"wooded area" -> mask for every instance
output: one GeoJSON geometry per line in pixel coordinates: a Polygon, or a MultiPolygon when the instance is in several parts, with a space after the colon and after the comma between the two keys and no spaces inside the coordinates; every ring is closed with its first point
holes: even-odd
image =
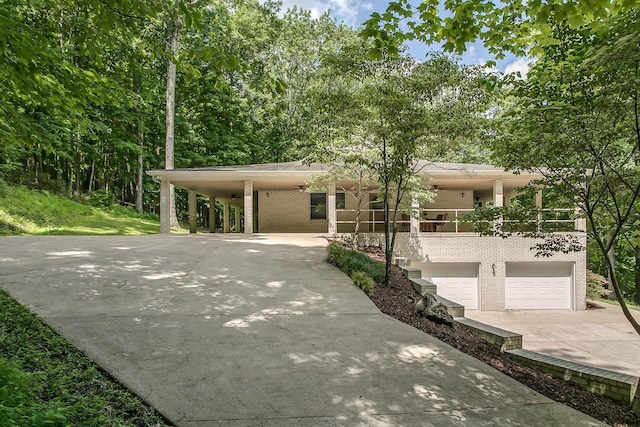
{"type": "MultiPolygon", "coordinates": [[[[0,1],[0,173],[4,180],[75,197],[86,197],[134,207],[139,211],[157,212],[159,188],[143,170],[162,167],[190,167],[291,161],[310,154],[321,160],[333,143],[382,142],[383,153],[379,179],[401,190],[406,178],[389,167],[386,149],[399,154],[415,143],[406,161],[427,154],[432,160],[494,163],[512,170],[533,169],[546,172],[546,179],[534,184],[552,188],[559,197],[576,198],[579,214],[587,217],[592,245],[591,267],[613,280],[616,291],[640,303],[640,106],[640,14],[635,1],[557,2],[509,0],[496,5],[477,0],[444,3],[444,14],[435,0],[413,5],[405,0],[391,3],[386,13],[374,14],[360,31],[337,23],[328,14],[314,20],[309,12],[295,8],[282,12],[280,2],[189,0],[113,0],[0,1]],[[416,60],[402,54],[404,41],[441,42],[445,49],[459,53],[478,38],[499,58],[509,50],[535,60],[525,81],[479,70],[473,79],[449,84],[445,92],[428,79],[469,74],[469,69],[447,55],[438,56],[451,71],[426,73],[414,82],[408,70],[420,70],[416,60]],[[456,93],[455,102],[468,97],[453,114],[431,114],[446,94],[456,93]],[[405,113],[398,121],[391,115],[380,120],[378,130],[371,114],[385,110],[405,113]],[[387,81],[384,67],[400,55],[399,66],[387,81]],[[407,93],[427,88],[420,105],[407,93]],[[483,82],[469,93],[464,81],[483,82]]],[[[186,212],[186,194],[177,192],[178,218],[186,212]]],[[[550,241],[544,250],[567,250],[569,242],[550,241]]]]}
{"type": "Polygon", "coordinates": [[[287,161],[297,159],[303,141],[301,124],[310,112],[304,96],[313,83],[321,55],[355,39],[354,30],[338,24],[326,15],[312,20],[310,12],[294,9],[279,16],[279,3],[250,1],[168,2],[141,1],[63,0],[52,2],[17,1],[0,3],[1,42],[4,46],[0,74],[0,170],[7,180],[70,195],[97,193],[143,211],[155,211],[158,204],[158,186],[142,173],[145,169],[165,167],[165,111],[168,63],[176,64],[174,167],[194,167],[287,161]]]}

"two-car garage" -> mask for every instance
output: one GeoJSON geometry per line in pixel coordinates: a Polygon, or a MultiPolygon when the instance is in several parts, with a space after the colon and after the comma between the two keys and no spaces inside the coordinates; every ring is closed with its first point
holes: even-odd
{"type": "Polygon", "coordinates": [[[504,264],[505,270],[497,269],[495,264],[487,264],[484,269],[486,275],[482,281],[482,263],[448,263],[427,262],[418,264],[422,271],[422,277],[436,285],[438,295],[465,306],[465,309],[508,310],[574,309],[574,263],[568,262],[508,262],[504,264]],[[504,271],[504,276],[500,277],[500,270],[504,271]]]}

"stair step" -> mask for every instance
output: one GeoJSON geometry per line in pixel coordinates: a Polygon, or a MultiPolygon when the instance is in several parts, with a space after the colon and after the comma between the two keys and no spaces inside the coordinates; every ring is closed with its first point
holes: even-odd
{"type": "Polygon", "coordinates": [[[396,257],[395,260],[395,265],[399,267],[409,266],[411,265],[411,261],[409,258],[403,257],[396,257]]]}
{"type": "Polygon", "coordinates": [[[402,266],[404,267],[400,267],[403,273],[404,277],[408,278],[409,279],[417,279],[422,277],[422,272],[420,268],[408,266],[402,266]]]}
{"type": "Polygon", "coordinates": [[[436,285],[429,281],[425,279],[421,278],[416,279],[410,279],[413,284],[414,289],[422,296],[426,294],[430,294],[434,295],[437,293],[437,289],[436,285]]]}
{"type": "Polygon", "coordinates": [[[446,299],[436,294],[434,296],[438,302],[442,304],[446,307],[449,314],[454,317],[464,317],[464,306],[462,305],[446,299]]]}
{"type": "Polygon", "coordinates": [[[472,319],[461,317],[463,318],[455,318],[456,322],[475,333],[489,343],[500,346],[501,353],[503,352],[522,348],[522,335],[517,333],[502,329],[476,321],[472,319]]]}

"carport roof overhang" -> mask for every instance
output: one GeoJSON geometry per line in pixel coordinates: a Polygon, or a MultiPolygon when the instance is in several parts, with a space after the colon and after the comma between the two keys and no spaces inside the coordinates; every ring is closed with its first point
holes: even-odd
{"type": "MultiPolygon", "coordinates": [[[[266,164],[183,169],[160,169],[146,171],[156,181],[169,181],[177,187],[196,191],[200,194],[222,198],[244,193],[244,181],[251,181],[254,190],[292,190],[306,184],[312,177],[327,173],[329,169],[328,165],[318,163],[309,165],[297,162],[266,164]]],[[[472,189],[491,188],[494,180],[502,180],[506,188],[513,188],[525,185],[529,180],[540,178],[540,174],[524,173],[516,175],[503,169],[487,165],[428,162],[424,161],[419,165],[420,173],[430,178],[430,184],[438,184],[441,188],[462,189],[472,189]]]]}

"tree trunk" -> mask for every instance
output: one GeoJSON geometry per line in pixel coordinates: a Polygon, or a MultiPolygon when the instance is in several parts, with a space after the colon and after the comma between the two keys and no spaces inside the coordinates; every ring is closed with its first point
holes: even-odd
{"type": "MultiPolygon", "coordinates": [[[[176,65],[173,59],[177,56],[179,48],[179,34],[181,22],[178,10],[179,6],[180,0],[174,0],[172,6],[172,10],[168,11],[168,20],[165,13],[166,47],[169,54],[167,62],[166,95],[166,128],[165,151],[165,169],[174,169],[174,140],[175,106],[176,72],[176,65]]],[[[173,185],[170,186],[170,227],[179,227],[176,210],[175,195],[175,189],[173,185]]]]}
{"type": "MultiPolygon", "coordinates": [[[[607,299],[614,300],[616,299],[616,292],[612,280],[611,274],[609,274],[607,285],[608,289],[607,299]]],[[[615,245],[612,245],[606,255],[607,261],[607,265],[611,264],[611,266],[615,272],[615,245]]],[[[609,240],[612,240],[614,236],[610,234],[608,237],[609,240]]]]}
{"type": "Polygon", "coordinates": [[[635,246],[634,249],[635,258],[634,281],[634,290],[633,299],[636,304],[640,305],[640,246],[635,246]]]}
{"type": "Polygon", "coordinates": [[[75,159],[75,180],[74,191],[75,195],[80,195],[80,186],[81,164],[81,133],[78,125],[77,136],[77,143],[75,159]]]}
{"type": "Polygon", "coordinates": [[[617,276],[615,272],[615,267],[608,256],[607,259],[607,263],[609,274],[609,279],[611,284],[614,289],[616,298],[620,305],[622,309],[623,313],[634,329],[636,333],[640,335],[640,323],[638,323],[632,315],[627,307],[626,302],[617,281],[617,276]]]}
{"type": "Polygon", "coordinates": [[[92,162],[90,175],[88,187],[88,193],[91,193],[93,189],[94,185],[95,173],[95,158],[92,162]]]}

